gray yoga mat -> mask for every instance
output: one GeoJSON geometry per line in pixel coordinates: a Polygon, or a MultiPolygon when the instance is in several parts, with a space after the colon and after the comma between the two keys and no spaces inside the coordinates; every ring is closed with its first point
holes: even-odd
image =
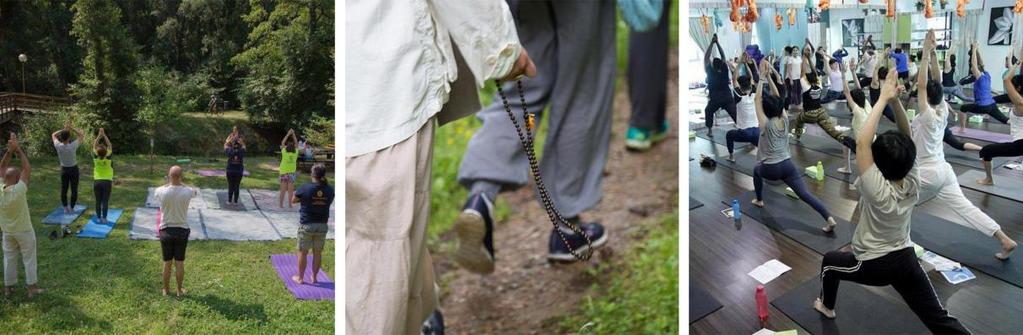
{"type": "Polygon", "coordinates": [[[973,139],[994,143],[999,143],[1012,142],[1012,136],[1008,134],[995,132],[967,127],[965,132],[961,133],[958,131],[962,128],[956,126],[952,127],[953,135],[973,139]]]}
{"type": "MultiPolygon", "coordinates": [[[[129,232],[129,239],[138,240],[158,240],[157,221],[157,217],[158,209],[140,207],[135,209],[129,232]]],[[[187,215],[190,231],[189,240],[202,240],[206,239],[205,230],[201,218],[200,210],[188,210],[187,215]]]]}
{"type": "Polygon", "coordinates": [[[262,213],[258,211],[229,211],[223,210],[210,209],[202,211],[203,222],[208,239],[217,240],[247,241],[252,240],[277,240],[281,239],[281,235],[278,231],[262,213]]]}
{"type": "Polygon", "coordinates": [[[1023,288],[1023,261],[1019,260],[1020,252],[1014,253],[1012,257],[1004,262],[993,257],[1000,249],[997,240],[980,232],[920,211],[914,211],[912,219],[911,238],[915,243],[938,254],[957,262],[973,270],[979,271],[1019,287],[1023,288]]]}
{"type": "MultiPolygon", "coordinates": [[[[299,224],[300,214],[296,212],[281,212],[263,211],[263,213],[271,224],[283,238],[297,238],[297,234],[300,223],[299,224]]],[[[335,228],[332,221],[328,221],[328,232],[326,238],[329,239],[333,239],[334,237],[335,228]]]]}
{"type": "Polygon", "coordinates": [[[691,284],[689,286],[689,323],[691,324],[723,307],[721,303],[708,292],[697,285],[691,284]]]}
{"type": "Polygon", "coordinates": [[[789,143],[798,146],[827,154],[832,156],[844,158],[844,145],[830,137],[823,137],[814,135],[804,134],[797,142],[793,137],[789,143]]]}
{"type": "MultiPolygon", "coordinates": [[[[836,334],[928,334],[928,330],[919,319],[902,300],[897,301],[873,292],[858,284],[850,282],[842,282],[839,287],[835,311],[838,317],[834,319],[827,319],[813,308],[813,303],[820,293],[821,283],[818,277],[814,277],[806,282],[790,290],[770,303],[810,333],[819,335],[836,334]]],[[[890,286],[883,289],[899,297],[890,286]]]]}
{"type": "Polygon", "coordinates": [[[957,177],[960,186],[1012,200],[1023,202],[1023,180],[1014,177],[999,175],[994,175],[995,185],[984,185],[977,183],[977,180],[985,178],[986,174],[982,171],[976,170],[970,170],[957,177]]]}
{"type": "MultiPolygon", "coordinates": [[[[811,206],[800,200],[792,198],[765,185],[763,193],[764,208],[754,206],[750,201],[756,196],[753,191],[746,192],[739,199],[742,213],[757,221],[758,221],[822,255],[826,252],[836,250],[850,243],[854,227],[848,221],[835,217],[837,224],[832,234],[824,233],[821,229],[825,224],[824,220],[811,206]]],[[[727,205],[731,205],[731,199],[722,202],[727,205]]]]}

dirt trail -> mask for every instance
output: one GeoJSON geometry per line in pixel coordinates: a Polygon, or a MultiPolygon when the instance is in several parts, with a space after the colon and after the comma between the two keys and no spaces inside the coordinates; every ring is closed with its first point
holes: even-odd
{"type": "MultiPolygon", "coordinates": [[[[624,139],[630,113],[626,87],[619,87],[614,100],[613,132],[609,159],[605,172],[603,200],[598,207],[583,214],[585,220],[602,222],[610,234],[608,243],[598,251],[590,262],[565,265],[551,265],[546,262],[547,242],[551,226],[544,211],[534,199],[533,187],[525,187],[515,192],[500,195],[511,208],[511,215],[506,221],[497,223],[494,235],[497,261],[496,271],[492,275],[480,276],[460,269],[443,253],[434,253],[435,271],[445,284],[441,302],[447,331],[452,334],[551,334],[559,330],[554,321],[556,317],[575,312],[578,305],[585,302],[591,284],[603,280],[606,274],[594,274],[597,262],[610,262],[636,242],[626,237],[640,224],[670,212],[678,202],[678,108],[677,93],[678,57],[672,50],[668,89],[668,118],[672,127],[670,136],[647,152],[637,153],[625,151],[624,139]]],[[[441,240],[449,241],[455,238],[449,231],[441,240]]]]}

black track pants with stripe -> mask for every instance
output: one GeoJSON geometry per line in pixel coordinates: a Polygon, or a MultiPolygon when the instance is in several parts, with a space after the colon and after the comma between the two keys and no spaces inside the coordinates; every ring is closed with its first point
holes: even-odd
{"type": "MultiPolygon", "coordinates": [[[[891,285],[901,296],[905,302],[932,333],[939,334],[969,334],[968,330],[955,318],[949,315],[940,302],[927,276],[916,259],[914,248],[910,247],[888,253],[884,256],[866,261],[857,261],[852,252],[830,251],[824,256],[821,273],[822,287],[821,298],[826,307],[834,309],[840,281],[844,280],[871,286],[884,286],[891,285]]],[[[899,322],[897,319],[890,322],[899,322]]]]}

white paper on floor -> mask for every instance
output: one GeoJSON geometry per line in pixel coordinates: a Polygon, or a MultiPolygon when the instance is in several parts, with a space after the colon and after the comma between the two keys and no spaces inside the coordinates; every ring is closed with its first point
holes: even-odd
{"type": "Polygon", "coordinates": [[[762,284],[766,284],[792,268],[775,259],[773,259],[759,266],[748,274],[762,284]]]}
{"type": "MultiPolygon", "coordinates": [[[[129,239],[134,239],[157,240],[156,222],[157,208],[148,208],[138,207],[134,212],[129,234],[129,239]]],[[[189,210],[187,214],[188,221],[190,228],[189,240],[200,240],[207,239],[199,210],[189,210]]]]}
{"type": "Polygon", "coordinates": [[[751,335],[774,335],[775,333],[774,331],[764,328],[756,332],[751,335]]]}
{"type": "Polygon", "coordinates": [[[940,271],[947,281],[952,284],[958,284],[966,281],[971,280],[976,278],[974,274],[967,268],[963,267],[958,269],[949,271],[940,271]]]}
{"type": "Polygon", "coordinates": [[[954,270],[958,269],[962,267],[960,263],[951,260],[936,254],[930,251],[925,251],[920,259],[930,264],[938,271],[947,271],[954,270]]]}

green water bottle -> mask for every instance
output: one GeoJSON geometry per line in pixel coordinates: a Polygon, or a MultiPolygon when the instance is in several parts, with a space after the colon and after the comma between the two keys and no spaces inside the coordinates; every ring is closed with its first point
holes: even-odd
{"type": "Polygon", "coordinates": [[[824,170],[823,165],[821,161],[818,161],[817,164],[817,173],[816,177],[818,181],[823,180],[824,176],[824,170]]]}

